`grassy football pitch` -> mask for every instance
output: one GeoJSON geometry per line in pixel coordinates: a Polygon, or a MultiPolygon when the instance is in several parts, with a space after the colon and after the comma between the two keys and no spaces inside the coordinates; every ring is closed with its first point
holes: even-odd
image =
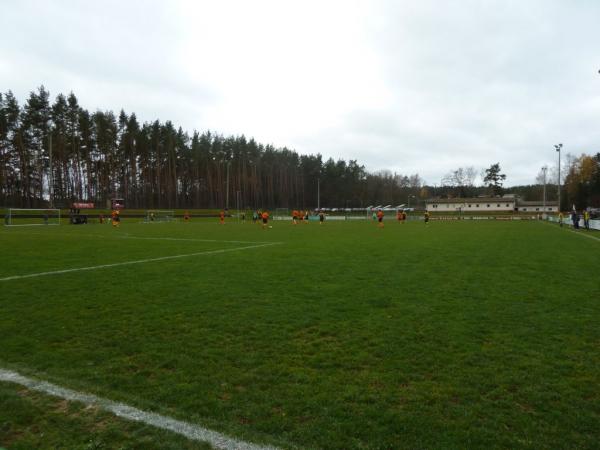
{"type": "MultiPolygon", "coordinates": [[[[215,220],[197,220],[191,223],[142,224],[131,221],[116,229],[106,225],[1,228],[0,237],[0,368],[200,425],[246,441],[286,448],[593,448],[600,440],[600,233],[576,233],[547,223],[477,221],[398,224],[389,219],[382,230],[371,221],[292,224],[278,221],[267,231],[251,223],[218,225],[215,220]]],[[[181,437],[42,395],[10,383],[0,383],[0,448],[207,448],[181,437]]]]}

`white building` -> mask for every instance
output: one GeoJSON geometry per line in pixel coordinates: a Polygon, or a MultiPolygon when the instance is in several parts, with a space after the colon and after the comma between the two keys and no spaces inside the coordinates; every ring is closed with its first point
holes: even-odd
{"type": "Polygon", "coordinates": [[[537,213],[535,212],[541,213],[545,212],[547,213],[552,212],[556,213],[558,210],[558,203],[555,201],[550,202],[546,200],[545,204],[541,201],[527,201],[517,200],[517,210],[520,212],[525,212],[529,213],[532,212],[537,213]]]}
{"type": "Polygon", "coordinates": [[[546,201],[544,209],[543,201],[523,201],[512,195],[508,195],[503,197],[486,197],[464,198],[440,199],[430,199],[426,201],[426,209],[430,212],[528,212],[557,212],[557,202],[552,202],[546,201]]]}
{"type": "Polygon", "coordinates": [[[430,212],[471,212],[469,211],[478,212],[506,211],[508,212],[515,211],[516,203],[515,198],[491,197],[479,197],[475,198],[463,198],[441,199],[430,199],[426,201],[426,209],[430,212]]]}

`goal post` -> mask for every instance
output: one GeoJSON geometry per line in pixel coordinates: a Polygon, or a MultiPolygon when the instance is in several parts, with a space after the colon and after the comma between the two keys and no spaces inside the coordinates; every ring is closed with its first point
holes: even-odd
{"type": "Polygon", "coordinates": [[[145,223],[153,223],[170,222],[175,220],[175,210],[147,210],[144,220],[145,223]]]}
{"type": "Polygon", "coordinates": [[[61,219],[60,209],[35,209],[13,208],[9,208],[5,210],[4,223],[5,226],[33,226],[56,225],[60,225],[61,219]]]}

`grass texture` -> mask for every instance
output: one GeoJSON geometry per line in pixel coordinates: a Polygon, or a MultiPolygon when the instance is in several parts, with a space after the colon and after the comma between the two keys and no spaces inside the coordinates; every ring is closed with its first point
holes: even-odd
{"type": "MultiPolygon", "coordinates": [[[[384,230],[369,221],[292,224],[276,221],[265,231],[258,225],[230,221],[222,226],[212,219],[144,225],[132,219],[117,229],[106,225],[0,228],[0,278],[52,271],[237,248],[267,241],[276,245],[0,282],[0,367],[215,429],[243,440],[289,448],[593,448],[600,440],[600,233],[580,235],[547,223],[519,221],[396,222],[388,218],[384,230]]],[[[58,400],[36,394],[20,395],[20,387],[0,382],[0,446],[48,448],[82,446],[96,438],[113,448],[146,448],[138,425],[60,405],[58,400]],[[98,430],[97,422],[110,421],[110,425],[98,430]],[[47,438],[35,441],[41,431],[47,438]]],[[[184,448],[182,438],[159,431],[156,448],[184,448]]]]}

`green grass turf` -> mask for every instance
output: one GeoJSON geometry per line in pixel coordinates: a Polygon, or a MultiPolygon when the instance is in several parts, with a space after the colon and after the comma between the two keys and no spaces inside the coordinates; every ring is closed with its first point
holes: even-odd
{"type": "Polygon", "coordinates": [[[94,408],[44,395],[13,385],[0,383],[0,428],[1,444],[12,450],[24,450],[45,448],[78,450],[137,449],[175,450],[184,449],[209,449],[208,444],[190,441],[183,437],[138,423],[121,420],[111,414],[94,408]]]}
{"type": "MultiPolygon", "coordinates": [[[[145,224],[125,221],[119,229],[104,225],[10,228],[0,229],[0,277],[244,246],[248,243],[131,239],[135,237],[282,242],[268,247],[127,266],[0,282],[0,367],[206,426],[242,439],[285,447],[334,448],[462,448],[471,447],[539,448],[594,447],[600,440],[600,278],[600,241],[540,222],[409,222],[401,225],[389,219],[384,230],[370,221],[299,225],[276,221],[268,231],[250,223],[219,226],[215,220],[196,220],[191,223],[145,224]]],[[[40,408],[37,418],[42,427],[53,413],[40,408]]],[[[0,415],[0,446],[3,422],[11,419],[10,412],[0,415]]]]}

